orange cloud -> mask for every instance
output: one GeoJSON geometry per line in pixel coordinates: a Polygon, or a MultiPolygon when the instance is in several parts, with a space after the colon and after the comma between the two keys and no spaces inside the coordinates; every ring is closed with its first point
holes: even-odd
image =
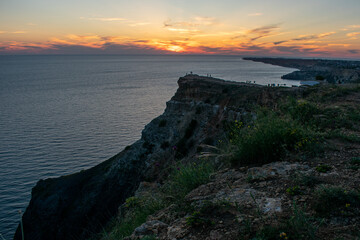
{"type": "Polygon", "coordinates": [[[184,21],[174,22],[170,19],[169,19],[163,23],[164,28],[170,31],[176,32],[184,34],[185,33],[191,33],[191,34],[200,32],[200,29],[205,27],[217,25],[217,21],[213,18],[207,17],[195,17],[191,19],[189,20],[191,21],[184,21]]]}
{"type": "Polygon", "coordinates": [[[264,14],[262,13],[251,13],[247,15],[253,17],[259,16],[262,16],[264,14]]]}
{"type": "MultiPolygon", "coordinates": [[[[247,30],[229,31],[221,31],[217,32],[211,27],[211,31],[206,29],[206,25],[216,24],[215,20],[211,18],[192,18],[192,21],[184,22],[173,22],[170,20],[164,23],[164,28],[168,31],[187,35],[176,35],[169,41],[169,36],[152,38],[141,38],[122,36],[82,35],[71,34],[60,37],[54,37],[44,43],[10,42],[0,42],[0,53],[16,53],[75,54],[165,54],[173,53],[182,54],[218,54],[257,55],[302,56],[335,56],[340,53],[345,56],[352,54],[352,57],[356,56],[358,52],[353,44],[352,49],[348,49],[351,45],[338,42],[320,41],[319,39],[329,37],[336,32],[330,32],[308,35],[299,35],[298,37],[276,41],[265,41],[270,38],[279,39],[278,35],[286,35],[281,30],[278,24],[273,24],[247,30]]],[[[354,37],[358,34],[348,33],[354,37]]]]}
{"type": "Polygon", "coordinates": [[[120,21],[124,21],[128,19],[122,18],[106,17],[102,17],[90,18],[80,17],[80,19],[92,20],[106,22],[120,21]]]}
{"type": "Polygon", "coordinates": [[[352,38],[350,39],[357,39],[357,36],[360,35],[360,32],[351,32],[353,33],[348,33],[347,36],[350,37],[352,38]]]}

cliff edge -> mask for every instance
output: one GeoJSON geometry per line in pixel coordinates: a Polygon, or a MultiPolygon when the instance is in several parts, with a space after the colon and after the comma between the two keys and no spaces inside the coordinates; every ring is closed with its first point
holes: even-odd
{"type": "MultiPolygon", "coordinates": [[[[240,83],[228,82],[219,79],[203,77],[196,75],[188,75],[179,79],[178,83],[179,87],[174,97],[168,102],[164,113],[150,122],[143,131],[141,139],[110,159],[90,169],[66,176],[39,181],[33,189],[31,200],[23,216],[25,239],[85,239],[100,231],[106,224],[108,220],[117,214],[118,208],[128,197],[133,195],[140,182],[146,179],[155,179],[161,177],[160,171],[153,166],[160,164],[164,166],[171,164],[171,158],[183,158],[196,152],[196,146],[205,140],[209,143],[215,139],[220,138],[224,135],[223,126],[224,120],[239,120],[248,113],[255,104],[266,105],[271,104],[283,94],[293,94],[301,91],[294,89],[278,89],[240,83]],[[177,146],[177,152],[175,157],[171,146],[177,146]]],[[[14,239],[21,239],[20,226],[16,232],[14,239]]]]}
{"type": "MultiPolygon", "coordinates": [[[[202,239],[292,239],[358,239],[360,223],[360,128],[358,123],[360,118],[360,86],[355,84],[335,85],[325,85],[292,88],[272,87],[226,81],[191,74],[178,79],[178,90],[167,104],[164,113],[150,122],[143,130],[141,139],[108,160],[90,169],[74,174],[53,179],[40,180],[33,189],[30,203],[23,216],[25,239],[98,239],[109,240],[202,239]]],[[[21,231],[19,227],[13,239],[21,239],[21,231]]]]}

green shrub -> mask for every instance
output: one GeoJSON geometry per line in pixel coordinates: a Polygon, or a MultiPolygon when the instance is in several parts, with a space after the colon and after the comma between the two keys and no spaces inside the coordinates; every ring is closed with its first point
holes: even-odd
{"type": "Polygon", "coordinates": [[[358,170],[360,167],[360,157],[355,157],[351,159],[350,164],[350,168],[354,170],[358,170]]]}
{"type": "Polygon", "coordinates": [[[321,223],[316,223],[315,219],[312,218],[306,215],[302,208],[294,204],[293,209],[293,215],[286,221],[278,226],[266,226],[261,229],[257,234],[255,239],[260,240],[276,240],[280,239],[299,240],[313,240],[317,239],[316,234],[321,223]]]}
{"type": "Polygon", "coordinates": [[[166,187],[165,191],[179,201],[182,201],[186,194],[192,190],[203,184],[207,183],[210,179],[210,175],[214,172],[214,168],[212,164],[208,162],[201,162],[197,164],[196,163],[185,165],[180,165],[174,168],[169,178],[169,182],[166,187]]]}
{"type": "Polygon", "coordinates": [[[312,122],[314,115],[319,114],[322,112],[320,108],[315,104],[307,101],[305,100],[297,100],[293,97],[289,97],[286,102],[281,105],[282,112],[290,115],[292,119],[296,120],[303,124],[307,123],[312,122]]]}
{"type": "Polygon", "coordinates": [[[360,137],[354,134],[347,134],[342,132],[338,129],[336,130],[334,130],[327,134],[326,138],[338,138],[348,142],[359,143],[360,143],[360,137]]]}
{"type": "Polygon", "coordinates": [[[300,186],[293,186],[295,187],[290,187],[286,189],[286,191],[289,195],[293,196],[298,195],[302,192],[301,191],[299,187],[300,186]]]}
{"type": "Polygon", "coordinates": [[[348,210],[351,210],[354,214],[356,211],[354,210],[359,210],[360,206],[360,195],[358,191],[349,191],[342,189],[344,188],[330,186],[330,187],[325,186],[321,186],[315,193],[313,206],[315,211],[320,215],[326,216],[331,215],[337,215],[343,213],[348,210]]]}
{"type": "Polygon", "coordinates": [[[307,175],[299,173],[295,176],[294,181],[295,183],[302,186],[313,187],[317,184],[321,182],[320,181],[316,176],[311,175],[307,175]]]}
{"type": "Polygon", "coordinates": [[[296,122],[288,119],[285,119],[270,113],[262,116],[260,115],[253,125],[241,126],[236,132],[232,133],[231,143],[235,145],[235,149],[234,156],[232,160],[232,164],[246,164],[250,163],[257,164],[262,164],[280,160],[283,158],[287,150],[300,150],[306,145],[310,143],[312,138],[309,131],[296,122]]]}
{"type": "Polygon", "coordinates": [[[295,204],[294,203],[293,210],[293,215],[288,221],[286,225],[286,230],[284,231],[288,232],[291,239],[317,239],[316,237],[316,233],[318,229],[321,224],[314,224],[316,221],[312,218],[306,215],[302,208],[301,208],[295,204]]]}
{"type": "Polygon", "coordinates": [[[111,229],[110,233],[106,234],[102,239],[107,240],[121,240],[125,237],[131,235],[136,228],[145,222],[148,216],[163,208],[165,203],[160,199],[156,199],[148,197],[145,198],[131,197],[126,200],[125,205],[128,210],[125,215],[118,221],[114,225],[111,229]]]}
{"type": "Polygon", "coordinates": [[[322,164],[316,167],[316,171],[322,173],[326,173],[332,169],[332,167],[324,164],[322,164]]]}
{"type": "Polygon", "coordinates": [[[203,217],[200,211],[195,211],[190,215],[192,216],[187,217],[186,220],[187,225],[194,227],[195,226],[204,225],[208,225],[212,223],[211,220],[207,219],[208,218],[203,217]]]}

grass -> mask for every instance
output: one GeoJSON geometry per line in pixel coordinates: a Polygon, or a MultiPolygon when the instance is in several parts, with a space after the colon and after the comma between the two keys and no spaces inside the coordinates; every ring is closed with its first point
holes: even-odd
{"type": "MultiPolygon", "coordinates": [[[[210,178],[210,176],[214,171],[213,165],[209,162],[203,161],[197,164],[180,164],[173,168],[172,172],[167,181],[167,182],[160,191],[162,193],[153,196],[137,197],[130,197],[125,202],[125,214],[119,218],[121,220],[114,220],[114,223],[110,227],[110,233],[104,233],[102,237],[103,240],[121,240],[125,237],[131,235],[137,227],[146,222],[147,217],[157,212],[157,211],[174,203],[179,205],[183,203],[186,195],[192,190],[199,186],[208,182],[210,178]]],[[[144,239],[157,239],[152,236],[148,236],[144,239]]]]}
{"type": "Polygon", "coordinates": [[[301,190],[300,190],[299,186],[292,186],[294,187],[290,187],[286,189],[286,191],[289,195],[293,196],[301,194],[301,190]]]}
{"type": "Polygon", "coordinates": [[[281,108],[282,112],[284,112],[288,113],[291,117],[293,119],[298,121],[302,124],[308,123],[314,120],[314,115],[319,114],[321,111],[319,107],[315,104],[311,102],[309,102],[303,99],[302,100],[298,100],[292,97],[290,97],[284,102],[286,103],[282,103],[281,108]]]}
{"type": "Polygon", "coordinates": [[[290,118],[265,111],[265,112],[258,114],[258,118],[254,123],[246,125],[238,125],[231,134],[232,138],[230,141],[234,146],[234,156],[232,160],[232,164],[262,164],[282,160],[287,151],[298,150],[302,149],[313,142],[314,136],[313,132],[302,125],[298,122],[290,118]]]}
{"type": "Polygon", "coordinates": [[[301,186],[312,187],[313,187],[317,184],[321,182],[320,181],[316,176],[312,175],[307,175],[299,173],[297,175],[296,173],[294,180],[295,184],[297,184],[301,186]]]}
{"type": "Polygon", "coordinates": [[[360,209],[360,192],[353,190],[346,190],[340,187],[328,186],[322,186],[317,189],[314,195],[314,200],[313,207],[316,212],[321,216],[339,215],[343,215],[344,213],[353,212],[355,215],[360,209]]]}
{"type": "Polygon", "coordinates": [[[360,136],[353,134],[349,134],[342,132],[338,129],[337,129],[328,133],[326,137],[329,138],[334,138],[341,139],[341,140],[353,143],[360,143],[360,136]]]}
{"type": "Polygon", "coordinates": [[[360,167],[360,157],[353,157],[350,161],[350,166],[349,168],[354,170],[358,170],[360,167]]]}
{"type": "Polygon", "coordinates": [[[214,172],[214,168],[212,163],[204,161],[198,163],[186,164],[188,165],[181,164],[174,168],[171,174],[168,179],[168,183],[165,187],[165,192],[170,195],[175,199],[182,201],[185,196],[192,190],[203,184],[207,183],[210,179],[210,175],[214,172]]]}
{"type": "Polygon", "coordinates": [[[325,164],[322,164],[320,165],[315,168],[317,172],[324,173],[325,173],[329,172],[332,168],[332,167],[325,164]]]}
{"type": "Polygon", "coordinates": [[[115,222],[111,228],[112,229],[110,233],[105,233],[102,239],[107,240],[120,240],[127,236],[131,235],[134,230],[139,226],[145,222],[148,216],[163,208],[164,204],[162,199],[156,199],[147,197],[145,198],[140,198],[132,197],[126,200],[126,214],[120,220],[115,222]]]}
{"type": "Polygon", "coordinates": [[[291,217],[287,219],[284,223],[280,224],[277,226],[266,226],[261,229],[256,233],[256,237],[252,240],[276,240],[280,239],[297,240],[313,240],[317,239],[316,233],[322,222],[317,223],[316,219],[310,217],[305,213],[303,209],[294,203],[293,206],[293,213],[291,217]]]}

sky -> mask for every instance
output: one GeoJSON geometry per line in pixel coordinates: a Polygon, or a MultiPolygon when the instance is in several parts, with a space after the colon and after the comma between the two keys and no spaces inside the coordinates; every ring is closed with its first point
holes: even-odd
{"type": "Polygon", "coordinates": [[[249,56],[276,56],[299,57],[343,58],[360,59],[360,0],[220,0],[75,0],[0,0],[0,54],[196,54],[236,55],[249,56]]]}

